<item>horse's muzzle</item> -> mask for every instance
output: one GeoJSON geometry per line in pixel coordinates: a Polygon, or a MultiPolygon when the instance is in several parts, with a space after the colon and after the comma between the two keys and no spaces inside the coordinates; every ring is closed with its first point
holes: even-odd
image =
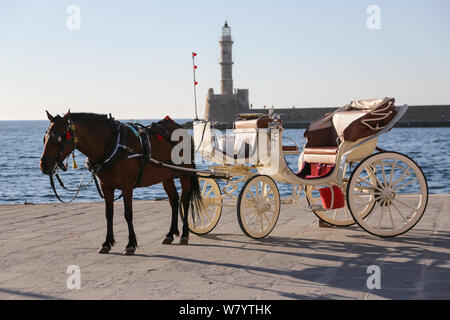
{"type": "Polygon", "coordinates": [[[46,175],[51,175],[53,172],[56,165],[56,162],[50,161],[50,159],[45,157],[42,157],[40,160],[40,168],[42,173],[46,175]],[[51,162],[53,162],[53,165],[51,165],[51,162]]]}

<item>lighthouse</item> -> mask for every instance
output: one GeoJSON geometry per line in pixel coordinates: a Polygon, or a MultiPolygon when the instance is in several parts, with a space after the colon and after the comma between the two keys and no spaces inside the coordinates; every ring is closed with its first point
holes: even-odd
{"type": "Polygon", "coordinates": [[[248,89],[233,89],[232,65],[233,67],[232,50],[233,41],[231,35],[231,29],[226,20],[222,28],[219,44],[220,44],[220,57],[219,61],[220,67],[220,87],[219,94],[215,94],[213,88],[209,88],[207,96],[205,110],[205,119],[219,122],[232,123],[235,119],[237,114],[249,112],[248,89]]]}
{"type": "Polygon", "coordinates": [[[232,67],[233,63],[232,58],[232,45],[233,43],[231,35],[231,29],[228,24],[226,20],[222,30],[221,38],[219,42],[221,51],[220,59],[219,63],[221,67],[220,94],[232,94],[233,92],[232,67]]]}

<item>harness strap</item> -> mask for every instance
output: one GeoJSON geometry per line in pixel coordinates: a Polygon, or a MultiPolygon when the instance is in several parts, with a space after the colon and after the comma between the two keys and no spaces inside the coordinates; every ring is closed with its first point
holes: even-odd
{"type": "Polygon", "coordinates": [[[151,155],[151,147],[148,134],[146,130],[140,130],[139,138],[141,143],[142,153],[140,164],[138,171],[138,174],[134,184],[134,188],[138,187],[142,182],[142,176],[146,166],[150,161],[151,155]]]}

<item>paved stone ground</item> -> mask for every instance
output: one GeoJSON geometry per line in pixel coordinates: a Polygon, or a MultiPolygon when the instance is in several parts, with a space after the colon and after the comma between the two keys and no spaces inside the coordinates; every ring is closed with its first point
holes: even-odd
{"type": "Polygon", "coordinates": [[[0,299],[399,299],[450,299],[450,195],[431,195],[426,214],[415,228],[404,235],[391,239],[382,239],[372,236],[355,226],[343,229],[318,227],[318,221],[314,214],[303,212],[293,205],[284,205],[277,225],[271,235],[262,240],[253,240],[243,234],[238,225],[235,208],[225,208],[221,220],[215,230],[203,237],[191,235],[189,246],[162,245],[161,241],[168,230],[170,221],[170,210],[168,201],[149,201],[135,202],[135,226],[139,247],[135,256],[122,256],[127,240],[127,230],[120,201],[115,206],[115,236],[117,243],[109,256],[95,253],[104,240],[106,229],[103,203],[91,203],[0,206],[0,299]],[[381,272],[381,289],[369,290],[366,285],[368,265],[379,265],[381,272]],[[81,269],[81,289],[67,289],[66,282],[69,276],[66,272],[68,265],[78,265],[81,269]]]}

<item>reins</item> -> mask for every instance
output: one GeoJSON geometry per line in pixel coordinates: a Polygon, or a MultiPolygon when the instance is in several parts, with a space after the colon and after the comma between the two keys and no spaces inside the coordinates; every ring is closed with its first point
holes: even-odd
{"type": "Polygon", "coordinates": [[[84,189],[89,186],[92,181],[92,180],[87,184],[86,185],[82,185],[82,183],[84,179],[85,171],[85,167],[82,175],[77,189],[70,189],[65,186],[57,171],[56,170],[54,174],[49,175],[50,183],[54,193],[56,197],[60,202],[65,203],[70,203],[76,199],[79,193],[82,189],[84,189]],[[53,175],[55,175],[61,187],[65,190],[71,192],[75,192],[74,196],[69,200],[68,201],[64,201],[59,195],[56,189],[53,177],[53,175]]]}

